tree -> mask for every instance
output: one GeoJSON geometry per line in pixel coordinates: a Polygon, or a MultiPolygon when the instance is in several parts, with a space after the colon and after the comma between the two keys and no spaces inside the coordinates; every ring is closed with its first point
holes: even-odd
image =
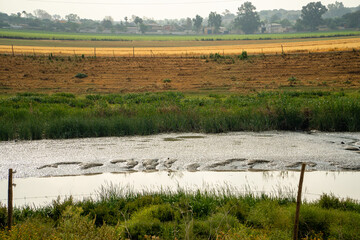
{"type": "Polygon", "coordinates": [[[118,31],[122,32],[126,32],[127,30],[127,29],[126,25],[122,22],[120,24],[116,24],[115,27],[118,31]]]}
{"type": "Polygon", "coordinates": [[[344,20],[345,27],[354,28],[360,28],[360,20],[359,22],[360,16],[360,10],[357,10],[356,12],[345,14],[342,18],[343,22],[344,20]]]}
{"type": "Polygon", "coordinates": [[[36,18],[43,20],[48,19],[46,20],[51,20],[52,18],[52,16],[44,10],[40,9],[38,9],[34,11],[34,14],[36,18]]]}
{"type": "Polygon", "coordinates": [[[139,26],[140,31],[143,35],[148,29],[148,26],[141,22],[139,26]]]}
{"type": "Polygon", "coordinates": [[[301,14],[301,24],[306,28],[312,31],[315,31],[319,25],[323,23],[322,15],[327,12],[327,8],[319,2],[311,2],[304,6],[302,7],[301,14]]]}
{"type": "Polygon", "coordinates": [[[208,25],[212,28],[213,28],[214,32],[213,30],[214,33],[219,33],[219,30],[221,25],[222,19],[221,15],[216,13],[217,12],[210,12],[208,19],[208,25]]]}
{"type": "Polygon", "coordinates": [[[275,14],[273,15],[272,15],[270,19],[270,23],[279,23],[281,20],[281,16],[280,18],[279,14],[275,14]]]}
{"type": "Polygon", "coordinates": [[[188,30],[191,30],[192,28],[192,22],[191,18],[187,17],[189,18],[186,18],[185,28],[188,30]]]}
{"type": "Polygon", "coordinates": [[[79,22],[80,18],[77,14],[71,14],[73,13],[66,15],[65,18],[68,22],[79,22]]]}
{"type": "Polygon", "coordinates": [[[113,18],[110,16],[105,16],[102,22],[101,21],[102,26],[106,29],[112,29],[113,23],[113,18]]]}
{"type": "Polygon", "coordinates": [[[51,17],[56,21],[59,21],[61,18],[61,16],[57,14],[55,14],[51,17]]]}
{"type": "Polygon", "coordinates": [[[240,29],[246,34],[251,34],[255,32],[260,26],[260,18],[258,14],[255,10],[257,10],[256,9],[255,5],[254,7],[251,2],[245,2],[245,3],[241,5],[238,9],[237,16],[234,21],[234,27],[240,29]]]}
{"type": "Polygon", "coordinates": [[[284,19],[280,21],[280,25],[281,24],[283,28],[292,26],[291,22],[287,19],[284,19]]]}
{"type": "Polygon", "coordinates": [[[134,22],[137,26],[138,25],[143,23],[143,19],[137,16],[136,16],[134,20],[134,22]]]}
{"type": "Polygon", "coordinates": [[[327,5],[328,11],[324,14],[324,18],[339,18],[346,14],[351,12],[351,9],[347,8],[345,8],[343,3],[341,2],[336,1],[335,3],[327,5]]]}
{"type": "Polygon", "coordinates": [[[196,17],[192,19],[193,23],[194,23],[194,27],[197,33],[199,33],[201,29],[202,25],[203,19],[201,16],[197,15],[196,16],[196,17]]]}

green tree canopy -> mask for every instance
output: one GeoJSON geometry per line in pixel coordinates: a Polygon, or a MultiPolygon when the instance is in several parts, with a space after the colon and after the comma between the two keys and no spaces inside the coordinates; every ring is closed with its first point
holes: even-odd
{"type": "Polygon", "coordinates": [[[134,22],[137,26],[138,25],[143,23],[143,19],[137,16],[136,16],[134,20],[134,22]]]}
{"type": "Polygon", "coordinates": [[[201,16],[197,15],[196,16],[196,17],[192,19],[193,23],[194,23],[194,27],[196,31],[197,32],[199,33],[201,29],[202,25],[203,19],[201,16]]]}
{"type": "Polygon", "coordinates": [[[218,14],[215,12],[210,12],[208,20],[208,25],[214,29],[214,33],[219,33],[219,30],[222,22],[222,18],[220,14],[218,14]]]}
{"type": "Polygon", "coordinates": [[[113,26],[113,21],[114,21],[112,17],[110,16],[105,16],[102,22],[101,21],[102,26],[106,29],[111,29],[113,26]]]}
{"type": "Polygon", "coordinates": [[[234,27],[238,29],[241,29],[244,33],[248,34],[252,34],[253,33],[259,28],[260,24],[260,18],[258,14],[255,10],[256,10],[256,7],[250,2],[245,2],[245,3],[241,5],[238,9],[238,16],[235,18],[234,23],[234,27]]]}
{"type": "Polygon", "coordinates": [[[339,18],[346,14],[351,12],[351,9],[345,7],[343,3],[341,2],[336,1],[335,3],[329,4],[327,5],[328,11],[324,14],[324,18],[339,18]]]}
{"type": "Polygon", "coordinates": [[[76,22],[80,21],[80,17],[76,14],[71,14],[73,13],[66,15],[65,18],[68,22],[76,22]]]}
{"type": "Polygon", "coordinates": [[[319,2],[311,2],[304,6],[302,7],[301,14],[301,23],[305,28],[310,30],[312,31],[316,30],[319,25],[323,23],[322,15],[327,12],[327,8],[319,2]]]}
{"type": "Polygon", "coordinates": [[[143,34],[148,30],[148,26],[143,23],[140,23],[139,28],[140,28],[140,32],[143,34]]]}
{"type": "Polygon", "coordinates": [[[345,14],[342,18],[342,19],[344,23],[345,27],[356,28],[360,28],[360,20],[359,22],[360,16],[360,10],[357,11],[352,13],[345,14]]]}
{"type": "Polygon", "coordinates": [[[44,10],[40,9],[36,9],[35,11],[34,9],[34,14],[36,18],[43,20],[47,19],[48,20],[52,20],[52,16],[47,12],[44,10]]]}

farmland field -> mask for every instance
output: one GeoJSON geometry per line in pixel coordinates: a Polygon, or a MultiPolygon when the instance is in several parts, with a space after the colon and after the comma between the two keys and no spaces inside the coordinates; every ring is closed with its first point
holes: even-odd
{"type": "Polygon", "coordinates": [[[13,50],[16,55],[38,54],[67,55],[104,56],[118,57],[147,56],[198,56],[213,53],[219,53],[227,55],[238,54],[245,50],[250,54],[265,54],[290,53],[313,52],[336,51],[347,51],[355,49],[360,49],[360,37],[346,38],[314,39],[294,39],[288,40],[284,39],[268,40],[246,40],[224,41],[122,41],[80,41],[40,40],[6,39],[0,39],[0,53],[11,54],[13,50]]]}
{"type": "Polygon", "coordinates": [[[19,30],[21,31],[1,29],[0,32],[0,38],[29,39],[67,40],[88,40],[97,41],[101,40],[110,41],[211,41],[234,40],[252,40],[275,39],[288,39],[311,38],[317,38],[338,37],[360,36],[360,31],[345,31],[323,32],[288,33],[278,34],[259,34],[237,35],[232,34],[228,35],[152,35],[141,35],[107,34],[72,33],[53,32],[35,31],[27,31],[19,30]]]}
{"type": "Polygon", "coordinates": [[[103,58],[64,56],[22,56],[0,55],[0,93],[33,92],[70,92],[79,94],[98,93],[154,92],[164,91],[207,92],[237,92],[266,91],[279,89],[306,90],[358,89],[360,85],[360,54],[359,50],[343,52],[309,53],[248,56],[247,60],[240,60],[236,55],[227,58],[213,59],[209,57],[198,58],[160,57],[113,57],[103,58]],[[83,78],[75,78],[76,73],[84,73],[89,77],[83,78]]]}

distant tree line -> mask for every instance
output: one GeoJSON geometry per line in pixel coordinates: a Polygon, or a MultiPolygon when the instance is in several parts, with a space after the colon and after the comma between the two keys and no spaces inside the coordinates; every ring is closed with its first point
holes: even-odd
{"type": "Polygon", "coordinates": [[[250,34],[258,32],[261,27],[270,24],[279,24],[284,28],[291,28],[295,31],[314,31],[318,30],[319,26],[325,26],[331,29],[348,28],[360,28],[360,5],[356,8],[346,8],[342,2],[337,2],[325,6],[320,2],[311,2],[304,6],[299,10],[295,10],[289,11],[281,9],[277,10],[269,10],[257,12],[255,6],[250,2],[245,2],[237,9],[237,13],[233,14],[228,10],[221,14],[214,12],[210,12],[206,19],[197,14],[194,18],[177,19],[169,20],[168,19],[156,21],[152,19],[142,18],[133,15],[131,18],[124,17],[124,21],[115,22],[111,16],[105,16],[102,21],[97,21],[89,19],[83,19],[76,14],[69,14],[62,18],[59,14],[52,15],[45,11],[40,9],[36,10],[32,13],[24,11],[9,15],[4,13],[0,13],[0,28],[17,28],[50,31],[73,32],[127,32],[130,28],[135,29],[140,33],[145,33],[153,30],[152,27],[157,25],[168,26],[168,32],[184,32],[201,34],[202,33],[212,33],[217,34],[231,31],[241,33],[250,34]]]}

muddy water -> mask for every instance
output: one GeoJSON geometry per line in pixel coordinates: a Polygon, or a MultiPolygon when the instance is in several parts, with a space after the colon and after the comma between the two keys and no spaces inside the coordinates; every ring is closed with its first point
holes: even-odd
{"type": "Polygon", "coordinates": [[[90,194],[106,182],[131,186],[136,190],[151,189],[163,187],[174,189],[178,186],[193,188],[208,184],[223,187],[228,183],[241,190],[250,183],[252,189],[276,190],[287,188],[288,184],[291,189],[296,188],[301,162],[307,162],[308,193],[307,198],[312,199],[323,192],[337,194],[342,197],[349,197],[360,199],[360,191],[352,184],[360,181],[360,133],[330,133],[278,132],[274,131],[257,133],[245,132],[222,134],[198,134],[190,133],[127,137],[60,140],[23,141],[0,142],[0,182],[1,188],[0,199],[6,199],[6,180],[9,167],[16,170],[15,179],[16,184],[15,195],[19,204],[44,201],[43,196],[73,195],[90,194]]]}
{"type": "Polygon", "coordinates": [[[272,132],[253,133],[247,132],[225,134],[168,134],[148,136],[101,138],[62,140],[23,141],[13,142],[0,142],[0,177],[5,179],[9,168],[16,170],[16,178],[92,174],[90,173],[159,171],[237,171],[260,170],[300,170],[300,162],[308,162],[308,169],[322,171],[360,171],[360,133],[316,133],[272,132]]]}

